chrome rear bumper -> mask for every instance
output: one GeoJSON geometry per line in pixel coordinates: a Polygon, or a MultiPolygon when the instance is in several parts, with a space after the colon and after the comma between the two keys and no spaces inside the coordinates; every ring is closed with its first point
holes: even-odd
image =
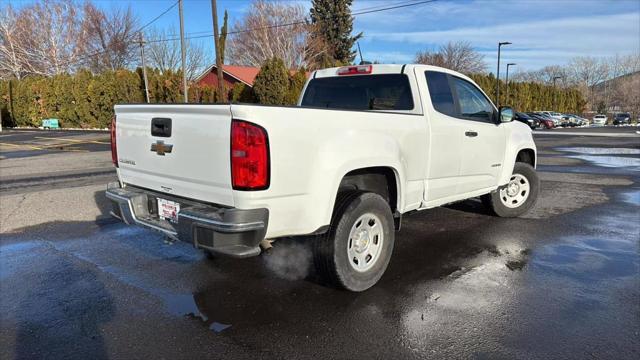
{"type": "Polygon", "coordinates": [[[118,182],[108,184],[106,195],[113,203],[114,208],[111,214],[129,225],[139,225],[157,230],[174,239],[191,243],[197,248],[201,248],[222,255],[240,258],[254,256],[260,253],[259,245],[266,233],[268,218],[268,209],[257,209],[245,210],[200,203],[194,201],[131,186],[120,187],[118,182]],[[181,206],[176,223],[160,219],[154,211],[153,205],[156,198],[160,198],[178,202],[181,206]]]}

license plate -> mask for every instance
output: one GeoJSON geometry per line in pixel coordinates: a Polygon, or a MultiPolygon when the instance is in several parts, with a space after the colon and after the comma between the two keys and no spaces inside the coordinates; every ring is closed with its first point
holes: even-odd
{"type": "Polygon", "coordinates": [[[161,219],[170,221],[176,223],[178,222],[178,214],[180,210],[180,204],[176,202],[164,199],[158,198],[158,214],[161,219]]]}

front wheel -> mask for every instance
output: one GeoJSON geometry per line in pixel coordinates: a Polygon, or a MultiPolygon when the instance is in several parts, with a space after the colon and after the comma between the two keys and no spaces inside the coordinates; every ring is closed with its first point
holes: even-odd
{"type": "Polygon", "coordinates": [[[352,291],[364,291],[377,283],[385,271],[389,263],[394,244],[394,235],[393,217],[388,202],[381,196],[375,193],[355,191],[338,194],[329,232],[314,239],[314,264],[317,272],[324,281],[333,285],[352,291]]]}
{"type": "Polygon", "coordinates": [[[539,191],[540,183],[538,176],[535,170],[531,165],[521,162],[517,162],[514,167],[513,173],[508,184],[502,186],[495,191],[482,197],[482,202],[492,210],[497,215],[501,217],[517,217],[529,211],[536,203],[539,191]]]}

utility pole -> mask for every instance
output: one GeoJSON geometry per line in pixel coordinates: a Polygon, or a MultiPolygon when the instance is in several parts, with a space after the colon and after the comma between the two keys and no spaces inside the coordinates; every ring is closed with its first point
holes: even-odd
{"type": "Polygon", "coordinates": [[[518,65],[515,63],[509,63],[507,64],[506,73],[506,82],[505,80],[506,86],[506,97],[507,107],[509,104],[509,67],[511,66],[518,65]]]}
{"type": "Polygon", "coordinates": [[[361,49],[359,43],[360,42],[356,42],[357,44],[358,52],[361,60],[360,63],[361,65],[365,63],[364,62],[362,55],[361,49]]]}
{"type": "Polygon", "coordinates": [[[501,46],[505,45],[509,45],[512,43],[510,42],[499,42],[498,45],[498,56],[497,63],[496,84],[496,106],[499,110],[499,106],[500,101],[499,99],[500,91],[499,89],[500,85],[499,81],[500,73],[500,58],[501,46]]]}
{"type": "Polygon", "coordinates": [[[148,82],[146,64],[144,48],[144,44],[143,35],[141,31],[139,34],[139,41],[141,53],[142,66],[145,91],[145,96],[147,105],[150,102],[149,97],[148,82]]]}
{"type": "Polygon", "coordinates": [[[211,0],[214,35],[215,58],[217,73],[218,90],[219,96],[219,102],[227,102],[227,96],[224,85],[222,63],[222,54],[220,54],[221,50],[219,42],[220,42],[219,35],[218,25],[217,8],[217,0],[211,0]]]}
{"type": "Polygon", "coordinates": [[[183,5],[183,0],[179,0],[178,5],[179,3],[179,10],[180,32],[181,54],[181,58],[183,77],[184,103],[188,103],[188,93],[186,69],[186,56],[185,52],[184,31],[183,5]]]}

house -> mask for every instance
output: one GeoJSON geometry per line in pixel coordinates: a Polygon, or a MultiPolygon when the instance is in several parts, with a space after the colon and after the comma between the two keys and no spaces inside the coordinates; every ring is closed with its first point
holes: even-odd
{"type": "MultiPolygon", "coordinates": [[[[237,83],[242,83],[251,87],[252,87],[256,77],[260,70],[260,68],[256,67],[245,66],[229,65],[223,64],[223,79],[226,87],[230,89],[237,83]]],[[[206,85],[213,87],[218,87],[217,68],[214,63],[204,71],[201,75],[196,78],[194,82],[198,84],[199,86],[206,85]]],[[[290,74],[292,75],[296,73],[296,69],[291,69],[290,74]]]]}
{"type": "MultiPolygon", "coordinates": [[[[242,83],[252,87],[255,79],[260,70],[260,69],[256,67],[229,65],[223,65],[223,78],[226,88],[232,88],[237,83],[242,83]]],[[[215,88],[218,86],[217,69],[216,65],[214,64],[209,67],[199,76],[194,81],[199,85],[207,85],[215,88]]]]}

